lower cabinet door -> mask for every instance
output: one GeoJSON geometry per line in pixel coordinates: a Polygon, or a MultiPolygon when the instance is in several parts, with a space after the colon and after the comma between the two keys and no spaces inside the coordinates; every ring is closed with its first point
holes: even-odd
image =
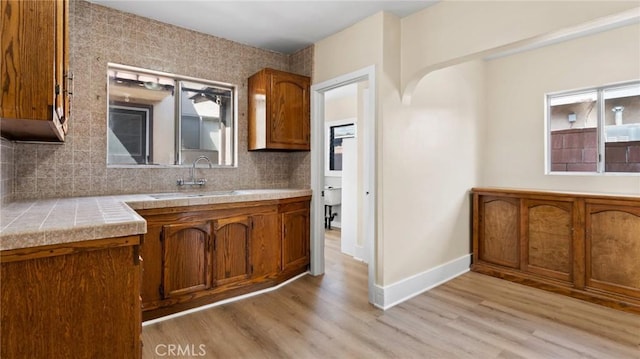
{"type": "Polygon", "coordinates": [[[215,287],[233,282],[248,279],[250,276],[250,236],[251,232],[250,227],[250,216],[239,216],[237,217],[218,219],[214,221],[213,277],[215,287]]]}
{"type": "Polygon", "coordinates": [[[594,200],[588,202],[586,208],[586,287],[594,289],[616,293],[640,299],[640,203],[632,202],[626,205],[607,204],[594,200]]]}
{"type": "Polygon", "coordinates": [[[520,264],[520,200],[507,197],[489,196],[481,196],[479,200],[479,238],[477,252],[478,256],[477,260],[497,265],[518,269],[520,264]]]}
{"type": "Polygon", "coordinates": [[[251,232],[251,260],[252,278],[262,277],[276,275],[281,271],[281,254],[282,252],[278,216],[277,212],[268,214],[256,215],[251,216],[252,225],[251,232]]]}
{"type": "Polygon", "coordinates": [[[309,248],[309,243],[310,239],[309,232],[309,212],[308,208],[304,208],[282,213],[282,254],[283,270],[294,267],[299,267],[307,265],[310,259],[309,248]]]}
{"type": "Polygon", "coordinates": [[[165,299],[210,288],[211,284],[211,277],[210,238],[211,228],[209,220],[202,222],[164,225],[162,230],[163,258],[163,283],[160,289],[161,294],[165,299]]]}
{"type": "Polygon", "coordinates": [[[579,224],[574,223],[575,219],[573,211],[574,203],[572,199],[565,201],[557,201],[530,199],[524,199],[524,209],[525,232],[522,241],[522,270],[536,274],[565,281],[569,283],[573,280],[572,275],[574,230],[579,224]]]}

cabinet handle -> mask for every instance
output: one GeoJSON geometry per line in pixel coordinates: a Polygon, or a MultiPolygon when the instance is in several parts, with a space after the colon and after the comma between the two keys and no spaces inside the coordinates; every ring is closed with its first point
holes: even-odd
{"type": "Polygon", "coordinates": [[[67,95],[72,96],[74,91],[74,81],[73,83],[74,77],[73,72],[69,72],[66,76],[67,80],[67,95]]]}

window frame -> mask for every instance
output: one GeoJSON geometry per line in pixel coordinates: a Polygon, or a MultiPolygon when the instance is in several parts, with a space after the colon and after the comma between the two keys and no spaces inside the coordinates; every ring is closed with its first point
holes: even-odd
{"type": "MultiPolygon", "coordinates": [[[[238,162],[239,154],[238,150],[239,118],[238,104],[239,96],[239,86],[229,83],[204,79],[132,66],[115,63],[108,63],[106,72],[107,88],[107,94],[106,99],[108,112],[110,106],[109,85],[109,70],[118,70],[134,72],[139,74],[163,77],[172,79],[174,83],[174,152],[174,160],[172,164],[118,164],[109,163],[109,151],[107,146],[106,150],[106,164],[108,168],[155,168],[162,167],[166,168],[185,167],[191,167],[191,163],[180,164],[182,158],[181,133],[181,122],[182,118],[181,111],[181,82],[191,82],[223,88],[231,91],[232,99],[233,126],[231,136],[233,142],[231,146],[232,154],[231,164],[214,164],[213,168],[238,168],[238,162]]],[[[107,132],[109,125],[109,116],[107,111],[107,132]]],[[[148,132],[149,139],[153,140],[148,132]]]]}
{"type": "Polygon", "coordinates": [[[614,83],[601,86],[583,88],[571,90],[546,93],[544,96],[545,118],[544,126],[545,134],[544,155],[545,161],[544,166],[546,175],[575,176],[621,176],[636,177],[640,176],[640,172],[621,172],[605,171],[606,162],[605,103],[604,95],[605,91],[621,87],[631,86],[635,85],[640,86],[640,79],[614,83]],[[596,136],[597,142],[596,167],[596,171],[551,171],[552,162],[551,117],[551,111],[550,100],[554,98],[583,94],[595,91],[596,95],[596,136]]]}

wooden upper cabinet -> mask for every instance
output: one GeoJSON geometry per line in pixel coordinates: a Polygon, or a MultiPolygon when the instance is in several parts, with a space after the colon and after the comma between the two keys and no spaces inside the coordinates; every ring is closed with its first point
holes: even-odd
{"type": "Polygon", "coordinates": [[[18,140],[64,141],[66,132],[69,107],[68,70],[68,0],[33,1],[13,0],[1,0],[2,23],[1,41],[2,57],[0,68],[3,77],[0,92],[0,125],[3,137],[18,140]]]}
{"type": "Polygon", "coordinates": [[[164,299],[211,288],[210,232],[210,222],[204,221],[202,222],[164,225],[162,230],[163,254],[163,282],[160,292],[164,299]]]}
{"type": "Polygon", "coordinates": [[[250,277],[250,230],[251,222],[249,216],[239,216],[237,217],[218,219],[214,221],[214,254],[213,275],[216,287],[228,283],[246,279],[250,277]]]}
{"type": "Polygon", "coordinates": [[[310,151],[310,78],[308,77],[271,69],[263,69],[249,78],[249,92],[248,96],[249,122],[248,130],[249,138],[249,150],[291,150],[310,151]]]}

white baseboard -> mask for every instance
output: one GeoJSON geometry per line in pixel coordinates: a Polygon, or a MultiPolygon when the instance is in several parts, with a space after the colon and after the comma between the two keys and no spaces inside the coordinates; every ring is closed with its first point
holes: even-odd
{"type": "Polygon", "coordinates": [[[376,301],[375,305],[381,309],[386,310],[411,298],[431,289],[452,279],[469,271],[471,262],[471,253],[445,263],[421,273],[414,275],[392,284],[384,287],[376,285],[376,301]]]}

